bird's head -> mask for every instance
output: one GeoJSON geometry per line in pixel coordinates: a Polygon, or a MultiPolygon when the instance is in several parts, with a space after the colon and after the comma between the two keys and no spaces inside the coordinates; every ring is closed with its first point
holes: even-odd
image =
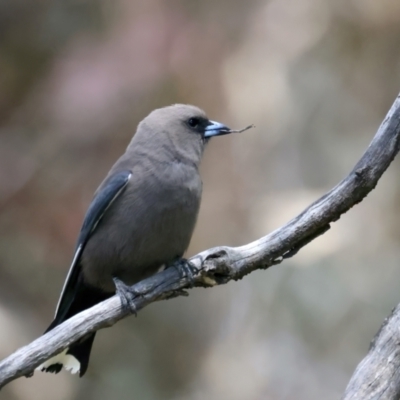
{"type": "Polygon", "coordinates": [[[131,144],[135,146],[139,145],[147,148],[151,148],[163,157],[171,156],[183,160],[187,160],[198,165],[201,159],[205,145],[213,137],[227,134],[234,132],[227,126],[223,124],[209,119],[203,110],[197,107],[190,105],[175,104],[170,106],[154,110],[139,124],[136,134],[131,144]]]}

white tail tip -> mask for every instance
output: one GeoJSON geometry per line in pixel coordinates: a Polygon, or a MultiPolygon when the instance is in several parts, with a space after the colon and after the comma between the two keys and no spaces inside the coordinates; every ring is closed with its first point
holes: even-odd
{"type": "Polygon", "coordinates": [[[73,355],[67,354],[68,348],[62,352],[56,355],[37,367],[36,369],[45,372],[49,372],[51,371],[46,371],[51,365],[58,364],[62,365],[66,370],[73,374],[79,373],[80,369],[80,363],[73,355]]]}

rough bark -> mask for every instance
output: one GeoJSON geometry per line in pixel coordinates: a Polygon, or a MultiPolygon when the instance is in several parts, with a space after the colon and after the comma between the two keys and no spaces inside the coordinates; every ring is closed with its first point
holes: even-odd
{"type": "Polygon", "coordinates": [[[396,400],[400,398],[400,303],[393,311],[391,315],[387,317],[371,344],[368,354],[360,363],[357,367],[344,393],[343,400],[396,400]]]}

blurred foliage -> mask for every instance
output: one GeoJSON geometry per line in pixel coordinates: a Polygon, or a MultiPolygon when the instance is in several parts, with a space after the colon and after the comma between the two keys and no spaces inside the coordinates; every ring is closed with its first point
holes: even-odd
{"type": "MultiPolygon", "coordinates": [[[[117,157],[123,152],[139,122],[151,109],[177,102],[195,104],[205,109],[210,117],[237,128],[254,122],[258,128],[237,136],[216,139],[209,145],[203,165],[204,193],[200,218],[188,255],[215,245],[242,245],[282,225],[345,176],[365,149],[400,88],[400,3],[396,0],[352,0],[188,1],[178,0],[38,1],[0,1],[0,326],[0,354],[1,358],[40,335],[50,321],[69,265],[76,237],[93,192],[117,157]]],[[[331,230],[289,262],[249,276],[239,282],[210,290],[193,290],[188,298],[161,302],[97,335],[88,372],[82,380],[63,372],[56,376],[36,373],[33,378],[14,381],[1,392],[4,399],[17,400],[138,398],[143,399],[338,399],[353,370],[368,349],[369,342],[392,307],[399,302],[399,208],[400,200],[399,161],[394,161],[375,191],[334,225],[331,230]]]]}

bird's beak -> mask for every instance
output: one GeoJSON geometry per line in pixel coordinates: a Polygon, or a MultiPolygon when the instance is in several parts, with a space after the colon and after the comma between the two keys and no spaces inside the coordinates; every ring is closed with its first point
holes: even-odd
{"type": "Polygon", "coordinates": [[[214,121],[208,121],[211,123],[205,128],[204,137],[206,138],[210,138],[210,137],[223,135],[231,133],[231,129],[227,126],[221,123],[214,121]]]}

